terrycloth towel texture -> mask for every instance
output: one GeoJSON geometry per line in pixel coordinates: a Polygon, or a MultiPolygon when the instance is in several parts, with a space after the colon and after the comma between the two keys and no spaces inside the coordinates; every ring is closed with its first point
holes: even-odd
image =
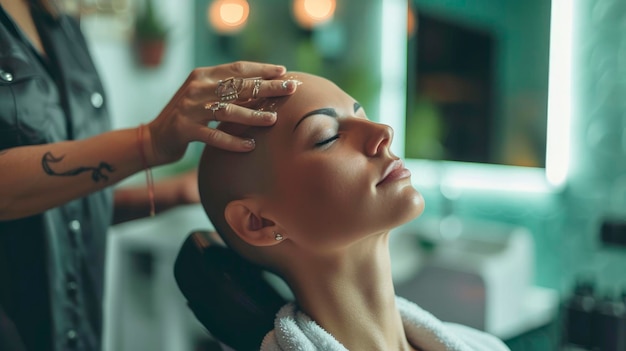
{"type": "MultiPolygon", "coordinates": [[[[396,304],[400,312],[404,327],[408,340],[413,346],[425,351],[505,351],[510,350],[503,342],[493,336],[469,327],[451,323],[444,323],[417,305],[401,297],[396,297],[396,304]]],[[[297,310],[295,304],[291,302],[282,307],[277,314],[274,325],[275,329],[266,335],[261,346],[261,351],[348,351],[344,346],[301,311],[297,310]]]]}

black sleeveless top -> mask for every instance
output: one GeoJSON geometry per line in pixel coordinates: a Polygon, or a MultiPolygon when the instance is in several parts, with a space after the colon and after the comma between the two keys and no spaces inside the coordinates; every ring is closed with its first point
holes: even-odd
{"type": "MultiPolygon", "coordinates": [[[[98,350],[101,346],[103,274],[106,232],[112,221],[112,189],[110,188],[36,215],[18,220],[0,221],[0,349],[15,347],[21,341],[27,350],[98,350]]],[[[0,152],[13,147],[87,138],[109,130],[110,124],[103,88],[77,21],[69,16],[53,17],[33,9],[33,14],[48,57],[39,54],[0,5],[0,152]]],[[[3,168],[0,173],[12,171],[3,168]]]]}

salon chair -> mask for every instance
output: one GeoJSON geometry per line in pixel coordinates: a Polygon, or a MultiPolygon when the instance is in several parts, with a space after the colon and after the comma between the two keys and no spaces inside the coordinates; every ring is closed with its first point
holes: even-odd
{"type": "Polygon", "coordinates": [[[222,344],[237,351],[258,350],[265,335],[272,329],[275,316],[278,310],[287,302],[265,278],[263,270],[247,261],[226,246],[216,232],[206,231],[192,231],[182,245],[174,265],[174,276],[179,288],[184,296],[191,311],[212,336],[222,344]]]}

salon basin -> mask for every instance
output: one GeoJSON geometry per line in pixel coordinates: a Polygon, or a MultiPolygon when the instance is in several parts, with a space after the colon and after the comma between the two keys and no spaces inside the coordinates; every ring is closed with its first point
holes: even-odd
{"type": "Polygon", "coordinates": [[[558,304],[558,294],[552,290],[534,286],[534,245],[531,234],[526,228],[495,222],[460,219],[453,216],[442,218],[422,218],[396,230],[390,241],[394,282],[397,294],[412,300],[444,321],[460,323],[491,333],[503,339],[510,338],[547,323],[555,316],[558,304]]]}

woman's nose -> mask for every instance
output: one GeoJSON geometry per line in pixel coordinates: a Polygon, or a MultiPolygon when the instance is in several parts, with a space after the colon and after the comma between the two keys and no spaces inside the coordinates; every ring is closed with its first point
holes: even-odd
{"type": "Polygon", "coordinates": [[[369,126],[368,127],[369,131],[368,138],[366,144],[366,152],[368,156],[373,157],[383,153],[389,153],[389,148],[393,139],[394,132],[392,128],[386,124],[382,124],[373,122],[369,122],[369,126]]]}

